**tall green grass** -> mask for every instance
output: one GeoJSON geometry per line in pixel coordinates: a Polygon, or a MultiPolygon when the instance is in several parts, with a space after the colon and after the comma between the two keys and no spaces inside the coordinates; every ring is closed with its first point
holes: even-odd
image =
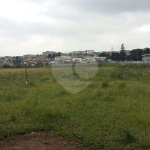
{"type": "Polygon", "coordinates": [[[1,139],[14,134],[45,130],[45,131],[77,140],[91,149],[91,148],[100,149],[116,149],[120,150],[125,149],[134,149],[138,150],[145,149],[150,149],[150,108],[149,110],[150,102],[150,86],[149,82],[150,76],[150,69],[149,65],[129,65],[131,64],[121,65],[116,64],[112,65],[105,65],[99,66],[99,71],[95,77],[91,80],[92,82],[89,86],[79,93],[73,96],[57,83],[52,74],[51,68],[28,69],[28,85],[25,84],[25,76],[24,69],[1,69],[0,72],[0,139],[1,139]]]}

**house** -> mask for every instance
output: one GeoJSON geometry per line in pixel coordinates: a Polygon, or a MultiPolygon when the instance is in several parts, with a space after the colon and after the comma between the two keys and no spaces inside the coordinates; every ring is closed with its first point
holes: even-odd
{"type": "Polygon", "coordinates": [[[126,50],[124,51],[128,57],[130,54],[130,50],[126,50]]]}
{"type": "Polygon", "coordinates": [[[28,66],[29,65],[29,61],[27,60],[23,60],[22,63],[22,65],[27,65],[28,66]]]}
{"type": "Polygon", "coordinates": [[[57,64],[70,63],[72,62],[72,57],[70,56],[56,56],[55,59],[55,63],[57,64]]]}
{"type": "Polygon", "coordinates": [[[69,55],[72,56],[79,56],[86,55],[86,51],[72,51],[74,52],[70,52],[69,55]]]}
{"type": "Polygon", "coordinates": [[[93,50],[86,50],[86,54],[91,54],[96,52],[93,50]]]}
{"type": "Polygon", "coordinates": [[[92,57],[98,62],[104,62],[106,59],[106,57],[92,57]]]}
{"type": "Polygon", "coordinates": [[[145,63],[150,63],[150,54],[146,54],[142,55],[142,61],[145,63]]]}
{"type": "Polygon", "coordinates": [[[35,66],[35,62],[34,61],[30,61],[29,64],[31,66],[35,66]]]}
{"type": "Polygon", "coordinates": [[[82,58],[78,58],[74,57],[73,59],[72,57],[72,62],[75,63],[80,63],[82,60],[82,58]]]}
{"type": "Polygon", "coordinates": [[[69,56],[69,54],[67,53],[61,53],[60,52],[61,56],[69,56]]]}
{"type": "Polygon", "coordinates": [[[23,55],[23,60],[25,58],[30,59],[31,58],[35,58],[37,56],[32,54],[26,54],[28,55],[23,55]]]}

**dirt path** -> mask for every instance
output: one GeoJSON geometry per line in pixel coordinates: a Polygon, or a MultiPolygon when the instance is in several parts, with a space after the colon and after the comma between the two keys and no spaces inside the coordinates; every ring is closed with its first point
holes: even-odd
{"type": "Polygon", "coordinates": [[[78,144],[74,142],[65,140],[65,139],[58,137],[57,138],[49,136],[49,135],[44,132],[36,132],[28,134],[23,135],[19,135],[12,137],[6,139],[2,141],[0,141],[0,150],[86,150],[83,148],[77,148],[78,144]]]}

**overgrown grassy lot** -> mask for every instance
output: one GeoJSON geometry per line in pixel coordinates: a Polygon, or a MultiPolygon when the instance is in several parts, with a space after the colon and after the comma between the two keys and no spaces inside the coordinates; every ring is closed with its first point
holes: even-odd
{"type": "Polygon", "coordinates": [[[53,76],[51,68],[28,68],[28,85],[25,84],[25,74],[24,69],[0,69],[0,140],[14,134],[45,130],[54,134],[58,134],[78,141],[89,148],[111,150],[128,150],[133,149],[137,150],[146,149],[150,149],[150,65],[122,64],[111,64],[99,65],[99,70],[96,76],[90,80],[93,82],[86,88],[77,94],[74,95],[68,92],[56,82],[53,76]]]}

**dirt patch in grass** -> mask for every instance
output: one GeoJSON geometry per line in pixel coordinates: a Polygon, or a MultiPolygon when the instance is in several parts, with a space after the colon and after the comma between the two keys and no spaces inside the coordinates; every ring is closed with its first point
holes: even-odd
{"type": "Polygon", "coordinates": [[[0,150],[85,150],[85,148],[81,147],[81,145],[72,141],[67,140],[61,137],[53,137],[49,135],[44,132],[32,132],[34,133],[18,135],[11,137],[8,138],[1,141],[0,142],[0,150]]]}

